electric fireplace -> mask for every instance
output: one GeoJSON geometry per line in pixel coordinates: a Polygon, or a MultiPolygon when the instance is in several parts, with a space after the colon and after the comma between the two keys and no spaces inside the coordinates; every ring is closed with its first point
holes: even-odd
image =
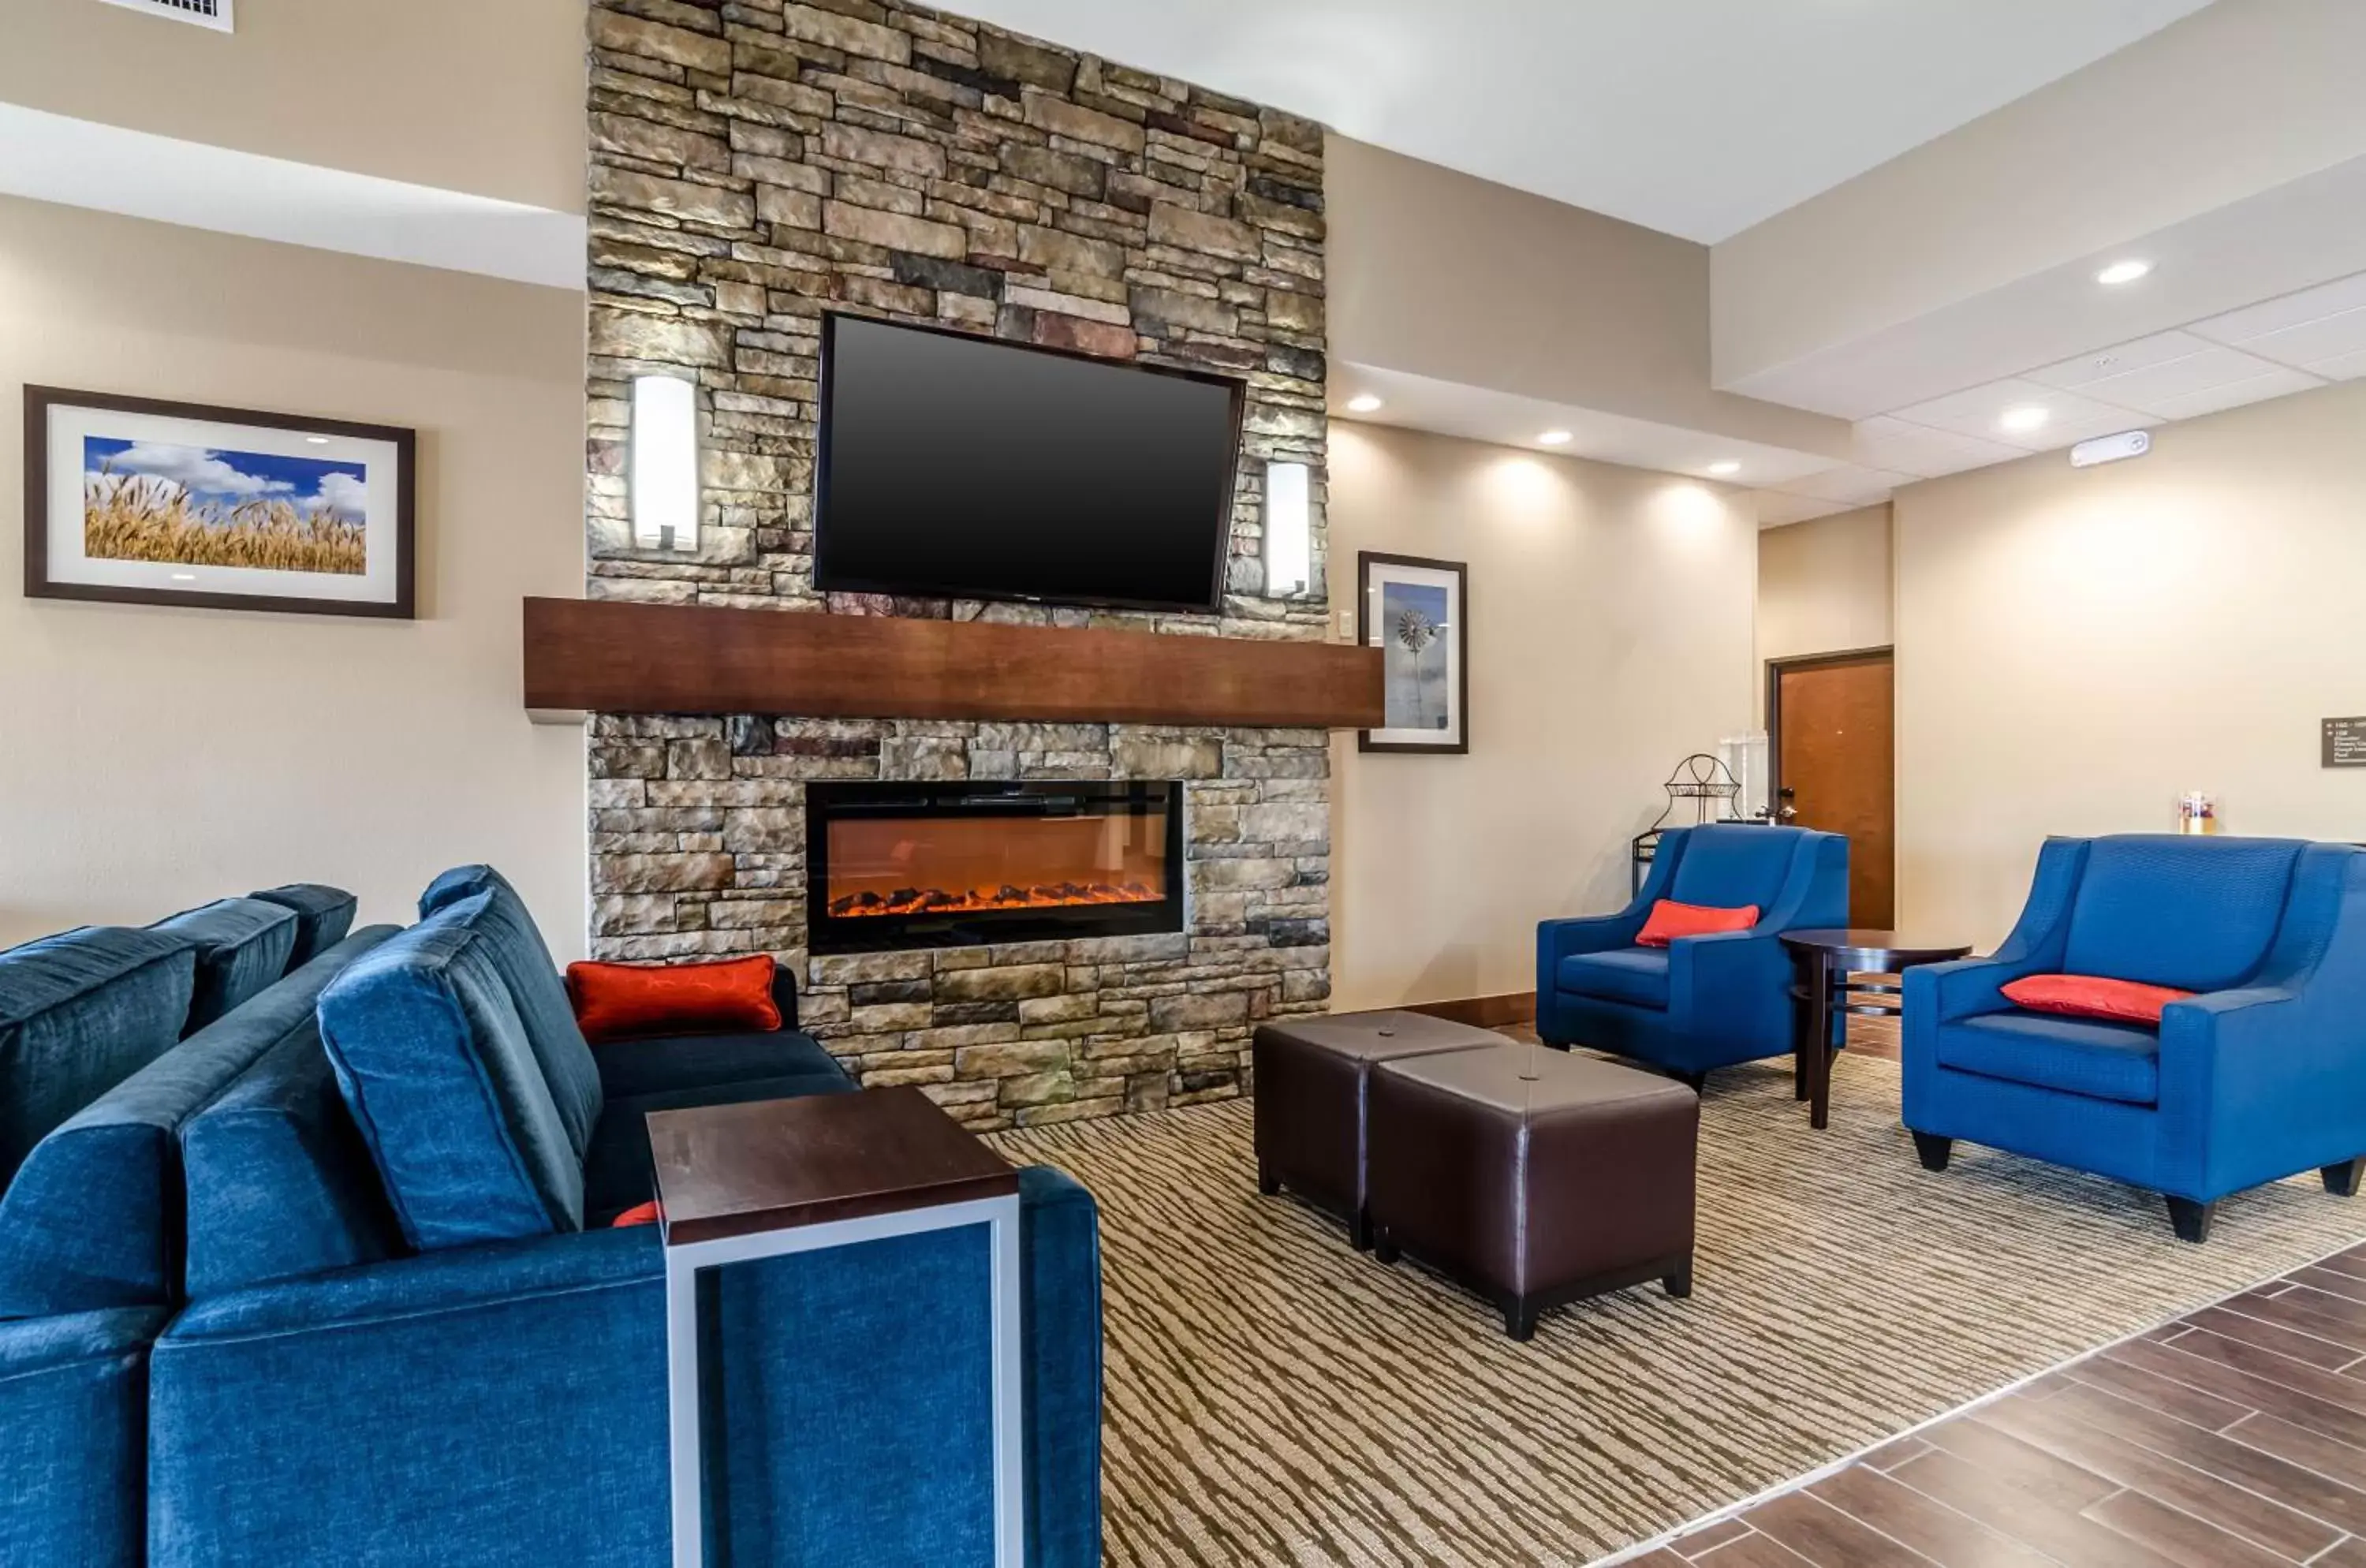
{"type": "Polygon", "coordinates": [[[1002,782],[998,783],[817,783],[806,785],[808,947],[822,953],[1177,931],[1184,929],[1183,787],[1177,782],[1002,782]]]}

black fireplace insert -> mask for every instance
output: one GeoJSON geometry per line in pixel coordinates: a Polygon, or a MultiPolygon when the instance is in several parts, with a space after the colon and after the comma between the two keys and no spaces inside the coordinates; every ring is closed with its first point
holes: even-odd
{"type": "Polygon", "coordinates": [[[825,953],[1179,931],[1185,923],[1182,785],[1173,782],[817,783],[806,786],[808,948],[825,953]]]}

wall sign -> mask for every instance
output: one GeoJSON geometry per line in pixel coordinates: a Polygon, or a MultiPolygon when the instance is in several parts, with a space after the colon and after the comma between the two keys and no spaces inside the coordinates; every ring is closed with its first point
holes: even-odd
{"type": "Polygon", "coordinates": [[[2326,768],[2347,767],[2366,767],[2366,716],[2327,718],[2323,721],[2321,763],[2326,768]]]}

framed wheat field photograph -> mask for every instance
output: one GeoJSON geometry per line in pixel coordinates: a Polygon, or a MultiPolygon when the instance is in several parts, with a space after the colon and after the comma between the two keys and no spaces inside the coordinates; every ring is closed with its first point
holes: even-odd
{"type": "Polygon", "coordinates": [[[26,593],[33,597],[402,618],[414,616],[414,432],[405,429],[39,387],[26,388],[26,593]]]}
{"type": "Polygon", "coordinates": [[[1460,754],[1468,753],[1467,566],[1459,562],[1366,552],[1358,554],[1358,640],[1382,651],[1385,728],[1359,732],[1359,750],[1369,752],[1460,754]]]}

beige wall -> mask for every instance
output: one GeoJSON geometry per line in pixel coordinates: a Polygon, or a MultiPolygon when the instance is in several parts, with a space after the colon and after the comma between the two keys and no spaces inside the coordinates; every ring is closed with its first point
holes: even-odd
{"type": "Polygon", "coordinates": [[[1358,550],[1459,559],[1470,566],[1470,754],[1460,757],[1358,754],[1352,733],[1335,745],[1334,1003],[1340,1010],[1528,991],[1534,987],[1534,927],[1540,919],[1622,908],[1628,894],[1628,839],[1651,823],[1666,802],[1660,786],[1678,759],[1748,725],[1756,531],[1746,493],[1662,475],[1349,422],[1332,425],[1329,512],[1335,604],[1352,612],[1358,550]]]}
{"type": "Polygon", "coordinates": [[[242,240],[22,201],[0,202],[0,497],[22,494],[19,384],[30,382],[412,426],[420,430],[420,620],[407,623],[30,600],[20,596],[22,533],[14,519],[0,533],[0,944],[81,921],[142,922],[213,897],[294,879],[329,881],[362,894],[365,918],[400,919],[434,872],[471,858],[495,861],[516,880],[564,955],[582,947],[584,856],[582,735],[528,725],[520,710],[520,598],[580,594],[581,299],[576,295],[242,240]]]}
{"type": "Polygon", "coordinates": [[[203,143],[576,213],[585,209],[584,130],[585,0],[237,0],[232,36],[89,0],[6,0],[0,40],[0,102],[203,143]]]}
{"type": "Polygon", "coordinates": [[[1892,643],[1892,592],[1891,510],[1884,504],[1762,531],[1759,541],[1756,642],[1758,701],[1763,720],[1764,666],[1768,660],[1882,647],[1892,643]]]}
{"type": "Polygon", "coordinates": [[[1816,414],[1712,390],[1709,382],[1709,253],[1705,246],[1335,135],[1326,140],[1325,189],[1329,235],[1329,347],[1334,359],[1843,458],[1851,452],[1848,425],[1816,414]]]}
{"type": "Polygon", "coordinates": [[[2319,720],[2366,711],[2358,585],[2366,580],[2366,382],[2357,382],[2163,428],[2148,458],[2078,472],[2058,454],[1910,487],[1896,497],[1900,917],[1914,928],[1992,944],[2018,913],[2043,836],[2171,829],[2176,796],[2195,789],[2219,796],[2228,832],[2366,840],[2366,772],[2319,768],[2319,720]]]}

